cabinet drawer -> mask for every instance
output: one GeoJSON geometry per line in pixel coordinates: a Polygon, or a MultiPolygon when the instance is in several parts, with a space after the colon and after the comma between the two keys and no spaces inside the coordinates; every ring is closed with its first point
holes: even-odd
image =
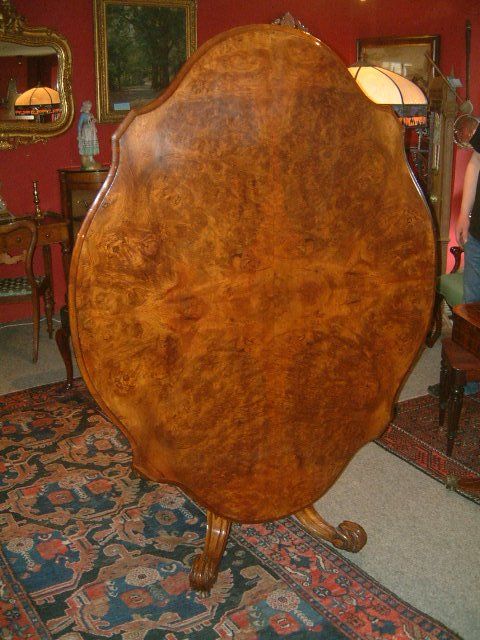
{"type": "Polygon", "coordinates": [[[81,223],[85,217],[108,174],[108,168],[105,167],[96,171],[88,171],[77,168],[63,169],[58,169],[59,173],[63,215],[69,222],[71,241],[73,243],[81,223]]]}
{"type": "MultiPolygon", "coordinates": [[[[43,246],[50,245],[54,243],[62,242],[68,240],[68,231],[65,222],[40,224],[37,230],[38,235],[37,246],[43,246]]],[[[26,230],[22,229],[7,235],[0,236],[0,252],[7,252],[11,250],[28,248],[30,240],[30,233],[26,230]]]]}
{"type": "Polygon", "coordinates": [[[47,245],[64,241],[68,239],[68,235],[67,228],[65,223],[60,224],[56,224],[51,224],[46,225],[42,226],[42,224],[38,229],[38,245],[47,245]]]}
{"type": "Polygon", "coordinates": [[[71,212],[73,218],[83,218],[86,214],[94,200],[96,196],[97,192],[90,190],[82,190],[76,189],[71,191],[71,212]]]}

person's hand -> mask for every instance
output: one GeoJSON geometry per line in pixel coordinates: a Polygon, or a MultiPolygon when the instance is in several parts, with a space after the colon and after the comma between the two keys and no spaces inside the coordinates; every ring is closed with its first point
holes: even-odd
{"type": "Polygon", "coordinates": [[[455,231],[457,244],[462,247],[463,247],[466,242],[468,238],[469,221],[468,217],[460,215],[456,222],[455,231]]]}

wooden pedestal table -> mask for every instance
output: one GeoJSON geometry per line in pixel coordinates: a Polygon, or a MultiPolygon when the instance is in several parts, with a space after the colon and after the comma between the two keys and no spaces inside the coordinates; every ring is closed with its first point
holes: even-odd
{"type": "Polygon", "coordinates": [[[113,169],[86,218],[73,252],[70,295],[72,339],[80,370],[94,398],[131,442],[134,468],[152,480],[178,484],[208,510],[205,549],[192,566],[191,585],[206,592],[214,583],[232,522],[267,522],[293,514],[310,531],[345,549],[357,551],[367,539],[361,526],[347,521],[336,527],[324,521],[312,506],[332,485],[361,446],[379,436],[389,422],[398,389],[426,335],[434,302],[435,246],[431,216],[413,180],[404,157],[402,128],[389,108],[375,105],[365,97],[341,61],[320,40],[288,26],[256,25],[221,34],[193,54],[170,87],[155,102],[129,114],[113,137],[113,169]]]}
{"type": "MultiPolygon", "coordinates": [[[[109,167],[103,167],[98,170],[85,170],[79,167],[58,169],[59,174],[62,208],[62,213],[68,227],[70,246],[73,246],[79,229],[89,209],[105,180],[109,167]]],[[[55,334],[56,341],[66,368],[67,378],[67,388],[71,388],[73,381],[73,363],[70,345],[70,328],[68,306],[64,305],[60,310],[61,326],[55,334]]],[[[66,275],[68,288],[68,271],[66,275]]]]}

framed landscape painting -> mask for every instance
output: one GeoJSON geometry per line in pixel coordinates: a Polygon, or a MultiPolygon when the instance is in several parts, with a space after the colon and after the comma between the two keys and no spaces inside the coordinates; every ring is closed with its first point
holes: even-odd
{"type": "Polygon", "coordinates": [[[432,64],[425,55],[426,54],[438,65],[439,57],[440,36],[413,36],[411,37],[392,37],[362,38],[357,40],[357,60],[362,63],[388,69],[403,76],[417,84],[428,95],[429,82],[435,76],[435,70],[432,64]]]}
{"type": "Polygon", "coordinates": [[[196,20],[197,0],[94,0],[96,73],[97,81],[97,117],[99,122],[119,122],[133,107],[137,108],[157,97],[170,83],[186,60],[196,48],[196,20]]]}

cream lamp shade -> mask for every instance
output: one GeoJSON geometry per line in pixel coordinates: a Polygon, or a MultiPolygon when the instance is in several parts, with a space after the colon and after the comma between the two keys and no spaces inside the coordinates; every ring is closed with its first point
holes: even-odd
{"type": "Polygon", "coordinates": [[[34,87],[21,94],[15,101],[15,115],[31,115],[35,116],[45,114],[50,114],[59,113],[61,109],[59,93],[55,90],[49,87],[34,87]]]}
{"type": "Polygon", "coordinates": [[[348,70],[367,97],[375,103],[391,105],[401,120],[408,126],[416,126],[426,122],[427,98],[421,88],[405,77],[387,69],[375,66],[361,65],[351,65],[348,70]]]}

